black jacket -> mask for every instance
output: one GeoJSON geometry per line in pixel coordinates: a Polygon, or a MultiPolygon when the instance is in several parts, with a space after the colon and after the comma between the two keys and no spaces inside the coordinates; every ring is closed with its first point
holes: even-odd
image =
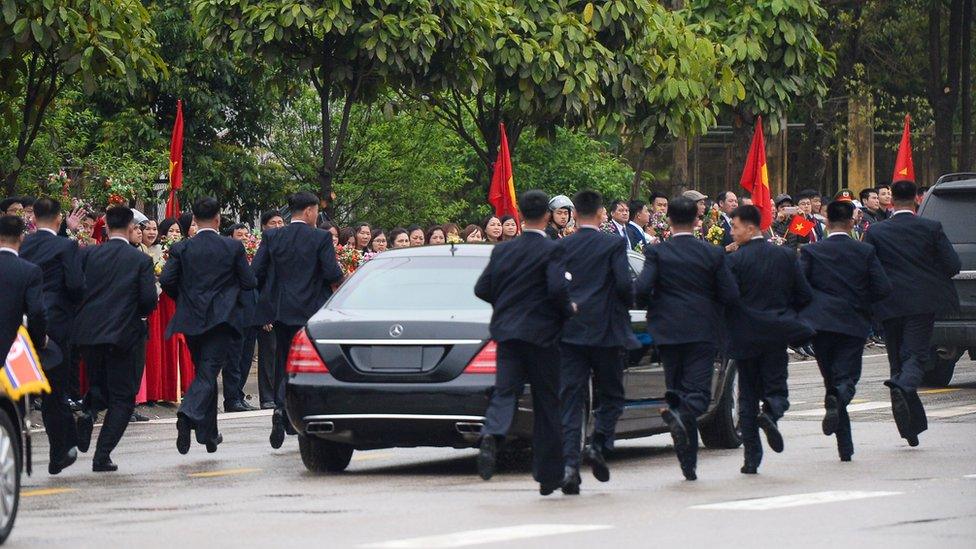
{"type": "Polygon", "coordinates": [[[700,241],[689,235],[675,236],[662,244],[645,247],[645,265],[636,283],[636,290],[639,302],[647,303],[648,330],[657,345],[668,345],[701,342],[722,342],[724,306],[735,303],[739,297],[738,289],[726,263],[725,251],[720,248],[700,241]]]}
{"type": "Polygon", "coordinates": [[[40,267],[43,273],[44,285],[44,303],[48,320],[48,334],[63,345],[71,333],[71,324],[78,306],[84,296],[85,280],[81,268],[81,260],[77,243],[65,237],[57,236],[43,230],[39,230],[25,238],[20,250],[20,257],[40,267]]]}
{"type": "Polygon", "coordinates": [[[871,312],[874,304],[888,296],[893,289],[872,245],[857,241],[845,234],[830,237],[802,249],[800,255],[801,270],[813,289],[813,299],[801,314],[804,320],[818,331],[841,333],[852,336],[865,338],[871,333],[871,312]]]}
{"type": "Polygon", "coordinates": [[[737,283],[740,296],[738,302],[727,310],[729,341],[729,355],[733,358],[750,358],[767,349],[785,346],[790,343],[804,342],[814,336],[814,330],[799,318],[798,311],[812,299],[811,288],[801,272],[795,254],[792,250],[771,244],[764,239],[756,239],[745,244],[726,258],[729,268],[737,283]]]}
{"type": "Polygon", "coordinates": [[[73,325],[72,340],[76,345],[88,345],[107,344],[128,348],[148,333],[144,320],[157,306],[157,296],[152,258],[125,242],[117,239],[110,239],[101,245],[85,247],[80,257],[86,282],[85,294],[73,325]]]}
{"type": "Polygon", "coordinates": [[[32,263],[18,257],[14,254],[4,251],[0,255],[0,278],[3,288],[0,292],[0,358],[6,359],[9,351],[26,314],[29,335],[37,348],[44,345],[46,335],[47,323],[43,297],[43,278],[41,269],[32,263]]]}
{"type": "Polygon", "coordinates": [[[616,347],[637,348],[639,344],[632,330],[629,311],[634,299],[633,285],[627,260],[626,241],[618,237],[589,228],[581,228],[578,232],[557,242],[562,251],[566,270],[571,276],[569,287],[570,299],[579,307],[579,313],[564,324],[561,341],[577,345],[604,347],[616,347]]]}
{"type": "Polygon", "coordinates": [[[262,236],[262,242],[252,264],[259,285],[261,297],[267,299],[264,312],[273,312],[275,321],[292,326],[302,326],[321,308],[332,294],[331,285],[342,280],[343,274],[337,262],[331,233],[300,222],[294,222],[284,227],[267,231],[262,236]]]}
{"type": "MultiPolygon", "coordinates": [[[[166,331],[167,338],[175,333],[199,335],[225,323],[242,334],[245,322],[242,291],[253,290],[257,284],[254,274],[248,264],[245,251],[241,243],[210,230],[201,230],[193,238],[176,243],[170,250],[168,259],[159,280],[161,288],[176,301],[176,311],[166,331]]],[[[251,293],[249,297],[253,302],[254,297],[251,293]]]]}
{"type": "Polygon", "coordinates": [[[895,215],[885,222],[872,225],[866,233],[864,241],[874,246],[878,257],[892,285],[892,292],[887,298],[876,304],[875,313],[880,320],[919,314],[952,312],[958,310],[959,299],[951,279],[961,270],[961,262],[938,221],[918,217],[910,213],[895,215]]]}
{"type": "Polygon", "coordinates": [[[558,339],[562,325],[573,313],[568,287],[567,274],[563,257],[564,249],[548,238],[538,233],[527,231],[513,240],[494,246],[489,263],[475,285],[475,295],[494,306],[489,331],[493,340],[501,342],[519,340],[541,346],[552,346],[558,339]]]}

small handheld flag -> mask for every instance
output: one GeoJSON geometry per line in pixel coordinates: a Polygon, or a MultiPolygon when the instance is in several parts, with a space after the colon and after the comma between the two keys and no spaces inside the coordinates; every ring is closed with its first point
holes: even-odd
{"type": "Polygon", "coordinates": [[[51,389],[42,367],[36,351],[26,328],[21,325],[5,360],[4,368],[0,372],[0,385],[11,399],[17,400],[25,394],[31,394],[50,393],[51,389]]]}
{"type": "Polygon", "coordinates": [[[910,132],[910,115],[906,114],[904,124],[903,134],[900,142],[893,174],[892,181],[915,181],[915,176],[912,155],[910,132]]]}
{"type": "Polygon", "coordinates": [[[803,237],[807,237],[815,227],[815,223],[798,214],[791,219],[788,231],[788,233],[793,233],[803,237]]]}

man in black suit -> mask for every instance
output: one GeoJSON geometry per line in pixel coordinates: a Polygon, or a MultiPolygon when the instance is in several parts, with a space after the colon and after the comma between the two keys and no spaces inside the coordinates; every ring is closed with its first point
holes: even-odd
{"type": "Polygon", "coordinates": [[[801,315],[817,332],[813,343],[817,361],[826,388],[825,405],[826,413],[821,425],[825,435],[836,434],[838,451],[841,461],[850,461],[854,452],[850,422],[846,407],[853,398],[861,374],[863,349],[871,330],[871,312],[873,304],[890,295],[891,285],[873,247],[853,239],[850,234],[854,227],[854,206],[849,199],[833,201],[827,205],[827,214],[829,235],[821,241],[801,249],[800,256],[801,269],[813,288],[813,299],[801,315]]]}
{"type": "Polygon", "coordinates": [[[41,269],[32,263],[18,257],[22,242],[25,225],[23,219],[18,215],[0,215],[0,278],[3,282],[4,289],[0,294],[0,357],[6,358],[26,315],[28,332],[36,348],[41,348],[47,345],[47,321],[43,295],[43,277],[41,269]]]}
{"type": "Polygon", "coordinates": [[[498,245],[492,250],[491,259],[476,284],[475,295],[494,306],[490,327],[491,338],[497,345],[497,371],[494,391],[487,410],[478,460],[479,475],[487,481],[495,472],[497,445],[507,435],[526,381],[530,384],[533,403],[533,476],[540,485],[540,494],[548,495],[558,488],[563,475],[563,463],[560,430],[559,378],[560,374],[557,343],[564,321],[573,315],[575,308],[568,291],[568,277],[563,258],[565,250],[547,237],[545,229],[549,220],[548,198],[544,192],[532,189],[520,197],[519,206],[524,222],[524,233],[516,239],[498,245]]]}
{"type": "Polygon", "coordinates": [[[744,447],[744,464],[740,471],[744,474],[756,474],[763,454],[759,433],[760,427],[764,431],[770,448],[777,453],[783,451],[783,438],[777,427],[777,422],[789,407],[787,382],[788,366],[787,345],[809,341],[815,331],[799,319],[797,311],[811,301],[811,290],[799,267],[795,254],[792,250],[770,244],[761,233],[761,214],[755,206],[737,207],[732,213],[731,233],[737,246],[736,251],[728,256],[728,266],[738,286],[740,300],[727,310],[729,333],[728,356],[735,360],[738,368],[739,404],[739,421],[744,447]]]}
{"type": "Polygon", "coordinates": [[[875,313],[884,325],[891,376],[884,384],[890,388],[893,415],[900,434],[912,446],[918,446],[918,434],[928,429],[925,412],[917,393],[927,363],[930,359],[930,344],[936,314],[958,310],[959,299],[951,279],[961,270],[961,262],[938,221],[916,217],[915,212],[916,185],[908,181],[897,181],[892,186],[894,212],[889,220],[870,226],[864,240],[875,247],[879,259],[892,284],[893,292],[875,306],[875,313]]]}
{"type": "Polygon", "coordinates": [[[701,242],[692,235],[698,210],[696,202],[680,195],[669,202],[668,213],[672,223],[673,237],[665,243],[645,248],[645,266],[635,286],[639,302],[648,303],[648,331],[658,346],[665,371],[667,408],[660,411],[672,435],[681,469],[686,479],[695,481],[698,443],[697,418],[707,410],[710,401],[712,373],[722,334],[723,307],[738,301],[738,290],[726,263],[725,253],[721,248],[701,242]]]}
{"type": "MultiPolygon", "coordinates": [[[[246,259],[244,247],[237,241],[219,235],[220,205],[214,198],[204,197],[195,201],[191,210],[199,231],[193,238],[179,242],[170,249],[169,258],[160,277],[160,284],[163,290],[176,301],[176,311],[166,331],[167,338],[176,333],[184,333],[196,370],[194,378],[184,397],[177,415],[177,450],[183,455],[189,451],[191,430],[195,431],[197,442],[205,445],[209,453],[215,452],[222,439],[217,426],[217,374],[231,370],[241,346],[244,319],[240,299],[241,292],[256,288],[257,282],[246,259]]],[[[224,383],[236,386],[237,380],[224,377],[224,383]]]]}
{"type": "Polygon", "coordinates": [[[275,411],[272,417],[272,429],[269,439],[272,448],[281,448],[286,432],[294,434],[293,428],[288,420],[285,408],[286,370],[287,357],[295,334],[304,327],[310,317],[323,306],[332,293],[332,286],[342,281],[343,273],[337,262],[331,233],[317,228],[315,224],[318,217],[319,201],[311,192],[300,192],[288,197],[292,223],[285,227],[264,232],[260,247],[252,264],[262,295],[267,293],[270,307],[275,313],[274,329],[276,340],[276,355],[274,378],[275,411]]]}
{"type": "MultiPolygon", "coordinates": [[[[258,300],[252,320],[252,327],[257,329],[258,377],[258,384],[259,400],[261,409],[275,409],[275,390],[274,386],[276,353],[276,339],[273,327],[275,312],[270,297],[270,288],[274,287],[273,276],[273,269],[269,269],[268,274],[264,286],[268,291],[258,292],[258,300]]],[[[270,210],[263,213],[260,220],[262,233],[266,233],[271,230],[284,227],[283,219],[277,210],[270,210]]]]}
{"type": "Polygon", "coordinates": [[[44,363],[44,370],[52,391],[42,400],[42,415],[50,446],[49,473],[53,475],[62,471],[64,463],[74,461],[70,454],[77,455],[77,434],[75,420],[67,401],[67,393],[70,383],[70,369],[67,363],[71,343],[69,337],[76,309],[84,295],[85,283],[77,243],[67,238],[56,235],[62,220],[60,203],[49,198],[41,198],[34,203],[34,212],[37,232],[26,237],[20,251],[21,257],[40,267],[44,274],[44,299],[48,322],[48,335],[63,352],[62,363],[44,363]]]}
{"type": "Polygon", "coordinates": [[[732,235],[732,214],[739,205],[737,196],[731,191],[724,191],[718,194],[716,203],[719,209],[720,217],[719,223],[724,232],[721,245],[728,253],[737,250],[737,245],[732,235]]]}
{"type": "Polygon", "coordinates": [[[85,248],[82,258],[82,267],[85,278],[85,293],[73,326],[72,339],[78,345],[87,369],[90,386],[83,404],[83,414],[78,420],[78,447],[82,452],[88,449],[94,422],[99,412],[108,409],[97,441],[93,462],[93,472],[117,471],[117,467],[109,455],[121,439],[132,415],[141,378],[144,349],[141,343],[147,336],[146,318],[158,305],[152,258],[129,245],[129,232],[134,225],[132,209],[122,206],[108,208],[105,215],[109,239],[101,245],[85,248]]]}
{"type": "Polygon", "coordinates": [[[586,389],[592,373],[594,400],[600,404],[594,412],[595,426],[592,438],[583,451],[582,458],[591,466],[594,476],[601,482],[609,481],[609,472],[604,453],[612,449],[616,423],[623,411],[625,399],[623,383],[624,352],[640,346],[631,328],[629,309],[633,302],[633,286],[627,261],[626,241],[598,230],[602,211],[602,196],[597,191],[585,190],[576,194],[574,200],[579,230],[574,234],[559,241],[570,280],[569,291],[571,300],[578,305],[580,313],[565,323],[559,345],[560,369],[560,393],[563,439],[563,459],[565,464],[562,487],[564,494],[578,494],[580,483],[581,433],[586,389]]]}

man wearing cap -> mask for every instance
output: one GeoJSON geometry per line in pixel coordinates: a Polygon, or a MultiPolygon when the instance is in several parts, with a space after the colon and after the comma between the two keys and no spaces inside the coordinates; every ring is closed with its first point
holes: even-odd
{"type": "MultiPolygon", "coordinates": [[[[802,238],[798,235],[789,231],[791,218],[799,211],[794,205],[793,198],[788,194],[783,193],[775,197],[774,202],[776,210],[776,216],[771,226],[774,234],[786,240],[783,245],[794,250],[798,249],[802,238]]],[[[807,241],[804,237],[803,242],[807,241]]]]}
{"type": "MultiPolygon", "coordinates": [[[[35,202],[34,209],[37,232],[26,237],[20,251],[20,257],[40,267],[44,274],[44,301],[48,322],[48,335],[65,354],[69,350],[71,342],[69,336],[77,307],[84,296],[85,284],[77,242],[57,235],[62,219],[60,202],[49,198],[41,198],[35,202]]],[[[67,463],[73,462],[78,442],[75,421],[67,402],[67,392],[70,381],[68,365],[64,363],[67,356],[62,356],[62,363],[44,363],[44,370],[51,387],[51,393],[42,400],[42,415],[50,446],[49,474],[58,474],[67,463]]]]}
{"type": "Polygon", "coordinates": [[[890,220],[872,226],[865,236],[865,242],[873,245],[893,287],[892,294],[875,305],[874,312],[884,326],[891,376],[884,384],[890,388],[893,415],[900,434],[913,447],[919,444],[918,435],[928,428],[925,412],[917,393],[929,355],[936,314],[958,310],[959,298],[951,279],[961,271],[961,262],[939,222],[915,216],[916,185],[909,181],[898,181],[891,186],[894,211],[890,220]]]}
{"type": "Polygon", "coordinates": [[[694,238],[693,232],[697,218],[697,206],[691,198],[680,196],[670,202],[668,213],[672,223],[673,237],[662,244],[645,247],[645,265],[636,283],[637,303],[647,305],[647,322],[649,334],[658,345],[665,373],[667,407],[660,412],[671,433],[682,472],[687,480],[697,480],[698,417],[706,411],[711,398],[711,378],[723,326],[723,307],[738,301],[738,288],[728,268],[724,251],[694,238]]]}
{"type": "Polygon", "coordinates": [[[854,225],[853,193],[842,191],[827,207],[829,234],[823,241],[801,249],[800,256],[801,269],[813,289],[813,301],[802,311],[802,316],[817,332],[813,343],[817,362],[825,384],[825,416],[822,423],[824,435],[836,435],[838,453],[841,461],[850,461],[854,452],[850,422],[846,407],[853,398],[861,372],[863,348],[871,329],[870,317],[873,304],[890,294],[891,286],[873,247],[855,240],[850,235],[854,225]]]}
{"type": "Polygon", "coordinates": [[[574,205],[570,199],[564,195],[557,195],[550,200],[548,206],[551,213],[551,219],[549,223],[546,227],[546,233],[549,238],[553,240],[557,240],[573,233],[575,229],[572,222],[573,218],[574,205]]]}
{"type": "Polygon", "coordinates": [[[706,201],[708,196],[696,190],[688,190],[682,193],[682,196],[691,200],[696,203],[697,209],[697,216],[700,220],[704,216],[707,208],[706,201]]]}

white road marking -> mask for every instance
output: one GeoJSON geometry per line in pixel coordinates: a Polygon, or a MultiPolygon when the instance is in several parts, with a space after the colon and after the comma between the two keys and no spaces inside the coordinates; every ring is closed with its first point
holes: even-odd
{"type": "Polygon", "coordinates": [[[516,526],[464,531],[450,534],[404,539],[363,545],[362,547],[385,549],[442,548],[450,548],[492,543],[507,542],[517,540],[573,533],[610,529],[613,526],[603,525],[545,524],[526,524],[516,526]]]}
{"type": "MultiPolygon", "coordinates": [[[[884,402],[870,401],[847,406],[847,411],[850,413],[891,408],[890,402],[884,402]]],[[[825,413],[823,408],[818,408],[818,409],[798,411],[786,412],[785,416],[800,417],[812,417],[821,416],[825,413]]]]}
{"type": "Polygon", "coordinates": [[[969,475],[965,475],[964,478],[967,478],[976,479],[976,474],[971,474],[969,475]]]}
{"type": "Polygon", "coordinates": [[[958,406],[935,410],[927,411],[927,416],[930,418],[950,418],[970,414],[976,413],[976,405],[964,405],[958,406]]]}
{"type": "Polygon", "coordinates": [[[742,500],[692,506],[691,509],[722,510],[767,510],[862,499],[886,496],[898,495],[903,492],[873,491],[825,491],[819,492],[787,495],[764,498],[742,500]]]}

